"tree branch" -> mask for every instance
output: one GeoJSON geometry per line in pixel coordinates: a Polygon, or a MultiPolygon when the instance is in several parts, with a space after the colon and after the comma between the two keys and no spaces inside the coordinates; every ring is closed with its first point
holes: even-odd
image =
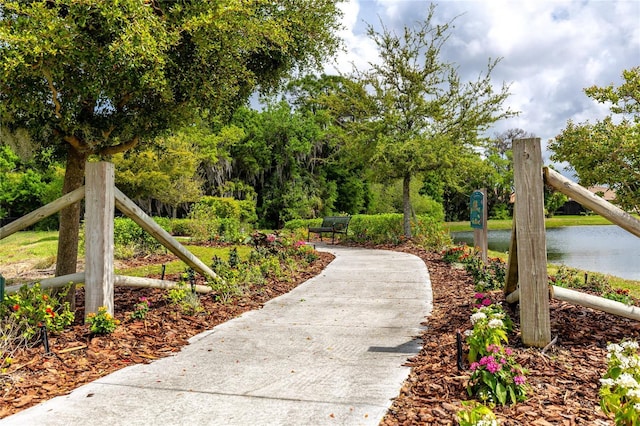
{"type": "Polygon", "coordinates": [[[49,70],[43,68],[43,73],[46,79],[47,79],[48,85],[52,93],[52,99],[55,106],[55,114],[57,118],[62,119],[62,115],[60,113],[61,109],[61,105],[57,98],[58,92],[53,84],[53,80],[51,74],[49,70]]]}
{"type": "Polygon", "coordinates": [[[113,155],[122,152],[129,150],[136,146],[139,141],[139,137],[136,136],[127,142],[112,146],[107,147],[101,150],[100,154],[107,156],[113,155]]]}

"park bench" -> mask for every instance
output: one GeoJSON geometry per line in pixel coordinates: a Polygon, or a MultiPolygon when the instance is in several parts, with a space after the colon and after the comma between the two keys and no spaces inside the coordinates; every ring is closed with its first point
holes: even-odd
{"type": "Polygon", "coordinates": [[[332,243],[334,243],[335,238],[335,234],[346,234],[351,216],[330,216],[324,217],[320,227],[308,227],[308,236],[307,241],[309,241],[310,235],[312,233],[317,233],[320,237],[320,241],[322,241],[322,233],[331,233],[332,237],[332,243]]]}

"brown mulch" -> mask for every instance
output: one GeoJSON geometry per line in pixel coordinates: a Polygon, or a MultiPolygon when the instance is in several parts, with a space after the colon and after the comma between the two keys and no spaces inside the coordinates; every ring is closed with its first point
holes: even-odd
{"type": "MultiPolygon", "coordinates": [[[[530,371],[527,377],[532,390],[527,400],[514,406],[497,407],[493,410],[502,425],[605,425],[614,424],[600,411],[598,393],[599,381],[606,369],[606,346],[608,342],[618,342],[625,338],[638,340],[640,336],[640,322],[627,319],[558,301],[553,299],[550,304],[551,332],[557,343],[545,349],[523,348],[519,339],[517,309],[509,313],[517,327],[509,343],[516,353],[518,362],[530,371]]],[[[442,260],[440,255],[405,245],[401,250],[415,254],[424,260],[429,270],[433,289],[434,307],[432,314],[425,323],[427,329],[423,335],[424,345],[420,354],[410,359],[407,365],[412,367],[411,373],[381,424],[385,425],[455,425],[456,414],[462,407],[460,402],[470,399],[465,390],[468,371],[458,371],[457,362],[456,332],[471,328],[470,317],[474,293],[473,282],[464,270],[456,269],[442,260]]],[[[502,291],[492,292],[492,300],[503,299],[502,291]]]]}
{"type": "MultiPolygon", "coordinates": [[[[213,295],[200,296],[206,314],[185,315],[168,302],[163,290],[115,288],[115,316],[123,322],[113,334],[105,336],[92,336],[79,319],[72,328],[48,339],[53,354],[45,355],[41,345],[19,353],[11,370],[11,379],[5,380],[0,407],[1,418],[58,395],[66,394],[75,388],[126,366],[138,363],[147,363],[180,350],[190,337],[252,309],[258,309],[268,300],[286,292],[318,273],[333,259],[329,253],[320,253],[320,258],[308,271],[303,271],[291,282],[273,281],[259,287],[249,289],[246,296],[226,304],[216,302],[213,295]],[[150,300],[152,308],[144,321],[128,318],[142,295],[150,300]]],[[[606,344],[627,338],[640,339],[640,322],[629,320],[562,302],[551,301],[552,337],[558,336],[557,343],[544,350],[522,347],[518,339],[517,311],[510,312],[517,326],[509,344],[515,350],[519,363],[529,370],[528,380],[533,389],[528,400],[511,407],[496,407],[494,411],[503,425],[605,425],[613,423],[599,410],[598,381],[606,369],[606,344]]],[[[470,328],[469,318],[474,291],[472,281],[465,272],[443,262],[439,254],[427,252],[408,244],[391,249],[413,253],[424,260],[429,270],[433,292],[433,313],[425,320],[424,345],[421,353],[407,361],[412,372],[380,425],[455,425],[456,412],[461,409],[461,401],[469,400],[465,387],[469,372],[457,370],[456,332],[470,328]]],[[[165,262],[164,258],[144,258],[131,261],[138,264],[165,262]]],[[[83,318],[83,296],[79,293],[77,318],[83,318]]],[[[493,300],[501,298],[501,292],[493,292],[493,300]]]]}

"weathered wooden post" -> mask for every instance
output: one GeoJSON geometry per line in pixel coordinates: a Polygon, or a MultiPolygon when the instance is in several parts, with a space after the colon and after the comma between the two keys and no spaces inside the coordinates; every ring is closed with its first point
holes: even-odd
{"type": "Polygon", "coordinates": [[[551,341],[546,247],[542,163],[540,138],[513,140],[514,178],[516,199],[515,210],[519,291],[520,321],[523,344],[528,346],[543,347],[551,341]]]}
{"type": "Polygon", "coordinates": [[[114,210],[115,206],[114,189],[114,167],[112,163],[104,162],[95,162],[86,164],[85,187],[86,185],[85,206],[85,320],[89,313],[96,313],[101,306],[106,307],[108,312],[113,315],[114,305],[113,297],[114,289],[114,267],[113,263],[114,247],[114,210]]]}
{"type": "Polygon", "coordinates": [[[473,192],[470,198],[470,218],[471,226],[474,232],[474,248],[480,252],[483,263],[486,264],[488,259],[487,212],[487,198],[486,189],[484,188],[473,192]]]}

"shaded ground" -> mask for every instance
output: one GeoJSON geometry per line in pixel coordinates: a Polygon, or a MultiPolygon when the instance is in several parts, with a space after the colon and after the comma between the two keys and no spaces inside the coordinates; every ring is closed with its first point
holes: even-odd
{"type": "MultiPolygon", "coordinates": [[[[112,335],[96,337],[90,335],[87,326],[78,323],[67,331],[50,339],[53,355],[44,355],[42,345],[21,352],[14,365],[13,380],[7,382],[2,391],[0,418],[55,396],[67,393],[76,387],[128,365],[148,362],[180,350],[190,337],[251,309],[257,309],[268,300],[291,289],[322,270],[332,259],[331,255],[322,252],[320,259],[307,271],[303,271],[291,282],[272,281],[258,288],[250,289],[247,296],[227,304],[216,302],[212,296],[203,296],[201,300],[208,314],[184,315],[166,300],[164,291],[117,288],[116,293],[116,315],[123,323],[112,335]],[[128,319],[141,295],[151,300],[152,308],[145,321],[128,319]]],[[[517,315],[511,312],[516,324],[516,332],[509,345],[516,349],[518,361],[529,370],[528,379],[534,390],[528,400],[513,407],[494,409],[504,425],[585,425],[612,424],[598,409],[598,381],[605,369],[606,344],[626,338],[640,339],[640,323],[553,300],[551,308],[552,336],[558,336],[557,343],[545,350],[522,348],[517,337],[517,315]]],[[[470,328],[471,303],[474,292],[472,281],[465,272],[454,268],[441,260],[442,256],[406,245],[395,249],[416,254],[424,260],[430,272],[434,295],[434,311],[426,321],[427,328],[423,336],[424,347],[419,355],[408,361],[413,370],[381,425],[446,425],[455,423],[455,413],[461,409],[460,401],[469,399],[465,390],[467,371],[458,371],[456,361],[456,332],[470,328]]],[[[136,263],[162,262],[167,259],[135,259],[136,263]]],[[[82,294],[79,295],[77,318],[82,318],[82,294]]],[[[494,299],[502,297],[500,292],[495,292],[494,299]]]]}

